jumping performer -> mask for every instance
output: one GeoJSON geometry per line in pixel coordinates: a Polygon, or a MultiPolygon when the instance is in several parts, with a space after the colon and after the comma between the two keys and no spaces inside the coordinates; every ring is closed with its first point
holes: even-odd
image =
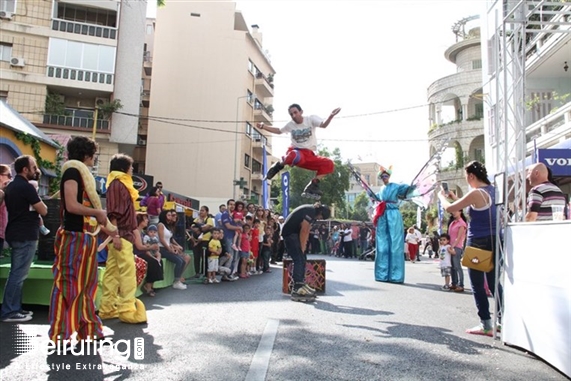
{"type": "Polygon", "coordinates": [[[315,290],[307,285],[305,281],[306,256],[304,253],[310,233],[311,225],[315,220],[324,220],[330,218],[330,210],[328,206],[317,203],[313,205],[308,204],[299,206],[289,214],[283,226],[282,233],[284,240],[286,249],[293,262],[293,276],[294,284],[291,295],[292,300],[297,301],[311,301],[315,299],[315,290]]]}
{"type": "Polygon", "coordinates": [[[332,160],[328,158],[316,155],[317,143],[315,132],[316,127],[326,128],[334,117],[339,113],[341,109],[337,108],[332,111],[328,118],[324,120],[317,116],[313,115],[304,118],[302,108],[297,104],[293,104],[287,109],[292,120],[281,128],[266,126],[262,123],[258,123],[257,127],[275,134],[291,133],[291,144],[282,160],[275,163],[270,168],[265,176],[264,180],[270,180],[283,169],[285,165],[294,166],[317,172],[316,175],[304,189],[303,196],[318,199],[321,197],[322,193],[318,185],[321,179],[334,171],[334,164],[332,160]]]}

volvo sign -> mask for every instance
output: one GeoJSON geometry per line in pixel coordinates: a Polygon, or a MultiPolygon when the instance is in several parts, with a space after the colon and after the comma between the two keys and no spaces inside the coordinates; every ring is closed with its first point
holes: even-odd
{"type": "Polygon", "coordinates": [[[557,177],[567,176],[571,176],[571,149],[538,149],[538,157],[539,161],[545,164],[551,169],[553,176],[559,176],[557,177]]]}

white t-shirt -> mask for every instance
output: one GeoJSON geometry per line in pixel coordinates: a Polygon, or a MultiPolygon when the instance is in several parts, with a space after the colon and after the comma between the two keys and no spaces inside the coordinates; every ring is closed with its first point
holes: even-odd
{"type": "Polygon", "coordinates": [[[352,241],[352,237],[351,236],[352,230],[349,228],[348,228],[343,231],[344,234],[343,239],[344,242],[350,242],[352,241]]]}
{"type": "Polygon", "coordinates": [[[443,246],[440,246],[440,260],[441,258],[440,266],[441,268],[452,267],[451,260],[451,255],[448,251],[449,246],[451,245],[447,245],[443,246]]]}
{"type": "Polygon", "coordinates": [[[307,117],[303,117],[303,122],[299,125],[292,120],[279,130],[283,133],[290,133],[291,137],[291,146],[295,148],[309,149],[313,151],[317,150],[317,142],[315,134],[315,129],[320,126],[323,121],[320,117],[313,115],[307,117]]]}
{"type": "Polygon", "coordinates": [[[417,236],[413,233],[407,233],[406,240],[407,243],[415,244],[419,243],[418,242],[417,236]]]}

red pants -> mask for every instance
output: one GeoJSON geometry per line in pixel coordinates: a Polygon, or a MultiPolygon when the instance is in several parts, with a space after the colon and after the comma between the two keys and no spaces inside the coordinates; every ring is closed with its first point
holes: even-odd
{"type": "Polygon", "coordinates": [[[415,261],[418,251],[419,246],[418,244],[408,243],[409,255],[411,261],[415,261]]]}
{"type": "Polygon", "coordinates": [[[312,150],[289,147],[285,155],[282,159],[284,163],[290,166],[295,166],[317,172],[316,176],[332,173],[334,170],[334,162],[330,159],[325,157],[317,156],[312,150]]]}

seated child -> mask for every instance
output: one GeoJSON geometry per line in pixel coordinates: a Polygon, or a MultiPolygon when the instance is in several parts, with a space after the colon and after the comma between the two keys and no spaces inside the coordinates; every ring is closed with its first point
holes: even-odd
{"type": "MultiPolygon", "coordinates": [[[[159,244],[158,230],[156,225],[149,225],[146,230],[147,234],[144,236],[143,241],[144,244],[154,245],[155,244],[159,244]]],[[[159,250],[149,250],[150,254],[154,257],[160,262],[161,261],[160,259],[159,250]]]]}
{"type": "Polygon", "coordinates": [[[445,233],[440,235],[439,243],[440,245],[439,253],[440,255],[440,264],[441,274],[445,279],[445,284],[440,288],[443,290],[450,290],[450,280],[452,268],[451,255],[455,255],[455,251],[453,247],[449,244],[450,240],[450,236],[445,233]]]}

